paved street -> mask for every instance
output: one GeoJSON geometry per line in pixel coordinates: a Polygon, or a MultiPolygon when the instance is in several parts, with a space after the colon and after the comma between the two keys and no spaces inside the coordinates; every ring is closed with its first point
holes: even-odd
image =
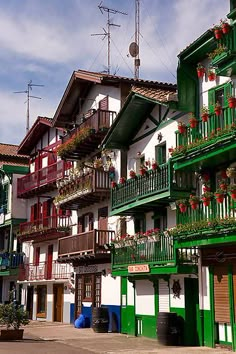
{"type": "Polygon", "coordinates": [[[6,342],[0,342],[0,354],[76,354],[113,354],[117,353],[134,354],[147,354],[159,353],[166,354],[171,352],[176,353],[206,353],[213,354],[218,353],[222,354],[231,353],[227,350],[218,348],[216,349],[188,347],[160,347],[157,341],[145,338],[137,338],[119,334],[109,333],[105,334],[101,333],[94,333],[92,329],[76,329],[69,325],[42,323],[33,322],[29,326],[25,327],[24,341],[6,342]]]}

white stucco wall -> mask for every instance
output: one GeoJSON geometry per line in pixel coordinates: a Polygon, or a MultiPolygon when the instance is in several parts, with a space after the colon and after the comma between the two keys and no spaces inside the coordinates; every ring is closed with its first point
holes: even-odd
{"type": "Polygon", "coordinates": [[[170,286],[170,307],[179,308],[185,308],[185,292],[184,279],[184,275],[179,274],[177,275],[171,275],[169,282],[170,286]],[[179,297],[175,297],[173,291],[173,287],[174,281],[179,281],[179,283],[181,288],[180,295],[179,297]]]}
{"type": "Polygon", "coordinates": [[[132,283],[127,280],[127,306],[134,306],[134,290],[133,283],[132,283]]]}
{"type": "Polygon", "coordinates": [[[116,277],[114,278],[109,274],[105,276],[102,276],[101,296],[101,304],[106,305],[120,305],[120,300],[121,282],[120,277],[116,277]]]}

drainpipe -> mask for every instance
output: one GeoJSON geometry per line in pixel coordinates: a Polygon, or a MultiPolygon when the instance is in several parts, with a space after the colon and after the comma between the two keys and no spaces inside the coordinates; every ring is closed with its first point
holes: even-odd
{"type": "Polygon", "coordinates": [[[198,277],[200,281],[200,290],[201,288],[200,297],[200,307],[201,305],[200,314],[201,332],[201,346],[204,346],[204,306],[203,289],[203,279],[202,262],[202,252],[200,248],[199,250],[198,268],[199,275],[198,276],[198,277]]]}
{"type": "Polygon", "coordinates": [[[10,187],[8,191],[8,194],[10,189],[11,191],[11,220],[10,229],[9,246],[9,252],[10,254],[13,250],[13,242],[14,244],[13,235],[13,211],[12,213],[13,205],[13,174],[11,175],[11,179],[8,175],[9,183],[9,187],[10,187]]]}

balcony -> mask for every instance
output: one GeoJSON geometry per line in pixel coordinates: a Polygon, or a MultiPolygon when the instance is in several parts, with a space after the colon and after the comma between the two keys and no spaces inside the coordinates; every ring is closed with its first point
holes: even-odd
{"type": "Polygon", "coordinates": [[[29,222],[25,222],[20,224],[20,228],[18,237],[22,241],[37,239],[37,241],[43,240],[48,239],[46,240],[56,239],[62,236],[66,235],[70,232],[71,220],[70,216],[51,216],[49,217],[43,218],[29,222]]]}
{"type": "Polygon", "coordinates": [[[99,145],[105,136],[116,116],[116,113],[112,111],[102,110],[98,110],[88,117],[79,125],[79,127],[72,130],[63,138],[63,142],[58,151],[59,156],[64,159],[71,160],[71,161],[81,159],[90,154],[97,149],[99,145]]]}
{"type": "Polygon", "coordinates": [[[56,280],[61,280],[66,279],[64,280],[70,279],[71,273],[71,266],[68,264],[61,264],[56,261],[53,261],[52,264],[45,261],[46,262],[41,262],[37,265],[33,264],[34,263],[29,264],[25,264],[21,266],[19,273],[19,281],[35,281],[56,280]]]}
{"type": "Polygon", "coordinates": [[[3,252],[5,253],[0,253],[0,276],[7,275],[7,276],[12,275],[16,275],[18,274],[19,266],[23,264],[24,258],[24,253],[19,253],[13,252],[11,253],[7,252],[3,252]]]}
{"type": "Polygon", "coordinates": [[[231,77],[231,76],[236,74],[236,44],[235,46],[236,40],[236,30],[235,26],[233,26],[228,34],[223,36],[219,41],[219,45],[224,48],[225,48],[225,51],[220,54],[216,55],[212,60],[212,65],[216,67],[216,74],[218,75],[227,76],[231,77]]]}
{"type": "Polygon", "coordinates": [[[99,259],[100,258],[110,258],[110,252],[106,246],[106,245],[111,243],[112,239],[114,239],[115,233],[114,231],[102,230],[98,230],[94,229],[94,230],[62,238],[58,240],[58,256],[60,260],[67,259],[76,258],[78,261],[81,260],[93,258],[99,259]]]}
{"type": "Polygon", "coordinates": [[[17,179],[17,198],[29,198],[38,193],[44,193],[52,190],[57,189],[56,181],[64,177],[65,163],[63,160],[43,168],[35,172],[27,174],[23,177],[17,179]]]}
{"type": "Polygon", "coordinates": [[[117,275],[132,275],[133,271],[132,265],[138,266],[138,274],[143,272],[153,274],[164,274],[181,272],[183,270],[182,265],[193,265],[192,256],[196,253],[196,249],[187,249],[179,252],[175,249],[174,244],[173,237],[163,232],[159,236],[159,240],[155,241],[150,239],[146,240],[138,240],[136,241],[132,240],[129,244],[119,248],[115,243],[112,249],[112,274],[117,275]],[[142,266],[145,266],[144,270],[142,270],[142,266]]]}
{"type": "Polygon", "coordinates": [[[175,238],[176,247],[197,247],[221,244],[226,244],[235,243],[236,239],[236,203],[226,192],[223,203],[218,204],[215,199],[211,199],[209,206],[204,206],[202,201],[195,211],[189,205],[186,212],[182,213],[177,209],[177,227],[170,230],[169,232],[175,238]]]}
{"type": "Polygon", "coordinates": [[[173,176],[173,169],[170,162],[164,164],[160,165],[160,170],[148,170],[144,176],[139,175],[134,178],[127,180],[124,184],[120,184],[111,190],[111,204],[112,210],[111,215],[129,215],[137,213],[137,211],[145,212],[149,210],[153,210],[154,205],[165,206],[174,199],[186,195],[184,193],[193,189],[192,180],[193,180],[191,174],[187,175],[184,173],[176,173],[173,176]]]}
{"type": "Polygon", "coordinates": [[[216,116],[215,114],[210,114],[207,122],[198,121],[200,122],[196,128],[191,128],[188,126],[184,134],[176,133],[176,145],[177,147],[172,154],[172,159],[175,163],[174,166],[175,170],[183,168],[186,170],[186,168],[193,171],[197,168],[200,162],[202,168],[218,165],[227,161],[231,161],[235,155],[236,149],[236,133],[235,114],[234,109],[228,108],[222,108],[222,112],[220,116],[216,116]],[[217,155],[217,159],[213,158],[217,155]]]}
{"type": "Polygon", "coordinates": [[[102,201],[109,196],[110,188],[109,173],[99,169],[90,169],[90,171],[74,180],[70,181],[70,180],[65,181],[64,186],[59,188],[59,195],[55,199],[54,204],[55,202],[56,207],[61,207],[65,209],[74,209],[83,208],[102,201]]]}

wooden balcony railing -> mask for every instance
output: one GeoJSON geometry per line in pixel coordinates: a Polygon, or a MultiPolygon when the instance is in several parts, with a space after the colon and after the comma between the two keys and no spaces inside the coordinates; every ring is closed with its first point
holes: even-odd
{"type": "Polygon", "coordinates": [[[24,258],[24,253],[20,253],[14,252],[11,253],[7,252],[3,252],[5,253],[0,253],[0,272],[3,271],[10,269],[18,268],[19,266],[23,264],[24,258]]]}
{"type": "Polygon", "coordinates": [[[39,219],[29,222],[25,222],[20,224],[19,236],[29,235],[41,233],[46,232],[48,233],[51,230],[55,230],[59,232],[67,232],[70,230],[71,222],[71,217],[67,216],[59,216],[55,215],[57,216],[51,216],[39,219]]]}
{"type": "Polygon", "coordinates": [[[112,111],[104,110],[99,110],[99,108],[96,112],[87,118],[83,118],[82,121],[78,127],[71,130],[69,134],[64,137],[63,138],[63,143],[70,139],[72,135],[73,135],[80,131],[81,129],[86,128],[94,129],[98,131],[104,128],[110,128],[110,127],[114,120],[116,116],[116,112],[112,111]]]}
{"type": "Polygon", "coordinates": [[[80,255],[93,254],[95,255],[99,253],[104,253],[103,254],[107,252],[104,245],[109,244],[114,238],[115,232],[107,230],[98,230],[94,229],[94,230],[62,238],[58,239],[58,256],[60,257],[74,255],[80,255]]]}
{"type": "Polygon", "coordinates": [[[20,197],[25,197],[29,194],[33,192],[37,189],[44,186],[49,188],[53,183],[55,186],[55,190],[56,188],[56,181],[64,176],[65,167],[65,163],[64,161],[60,161],[58,162],[43,168],[35,172],[27,174],[24,177],[18,178],[17,183],[17,195],[20,199],[20,197]]]}
{"type": "Polygon", "coordinates": [[[19,280],[22,281],[35,281],[40,280],[65,279],[69,279],[71,274],[71,268],[70,264],[62,264],[55,261],[51,262],[53,263],[49,263],[45,261],[46,262],[40,262],[40,263],[36,265],[32,263],[28,264],[24,264],[24,265],[20,267],[19,276],[19,280]]]}
{"type": "Polygon", "coordinates": [[[141,201],[145,204],[147,198],[160,194],[165,193],[165,197],[170,197],[171,191],[184,191],[193,189],[191,174],[187,175],[187,174],[178,172],[173,175],[173,169],[170,162],[160,165],[160,170],[148,170],[144,176],[137,175],[135,178],[129,179],[123,184],[118,184],[118,186],[111,189],[111,206],[113,210],[126,206],[129,210],[130,208],[129,204],[134,202],[141,201]],[[164,192],[168,192],[167,194],[164,192]]]}
{"type": "Polygon", "coordinates": [[[209,115],[209,118],[207,122],[199,121],[196,128],[191,128],[188,125],[184,134],[181,134],[178,130],[176,133],[176,145],[177,149],[174,151],[173,156],[177,156],[187,152],[200,151],[202,147],[212,148],[224,140],[231,139],[236,133],[236,117],[235,110],[227,107],[223,107],[220,117],[213,113],[209,115]]]}
{"type": "Polygon", "coordinates": [[[63,207],[69,209],[85,207],[97,202],[101,201],[104,197],[108,195],[110,191],[109,173],[102,170],[96,169],[92,169],[84,175],[77,178],[77,180],[69,181],[69,180],[65,182],[64,186],[59,188],[59,195],[55,199],[55,205],[58,206],[63,205],[63,207]]]}

